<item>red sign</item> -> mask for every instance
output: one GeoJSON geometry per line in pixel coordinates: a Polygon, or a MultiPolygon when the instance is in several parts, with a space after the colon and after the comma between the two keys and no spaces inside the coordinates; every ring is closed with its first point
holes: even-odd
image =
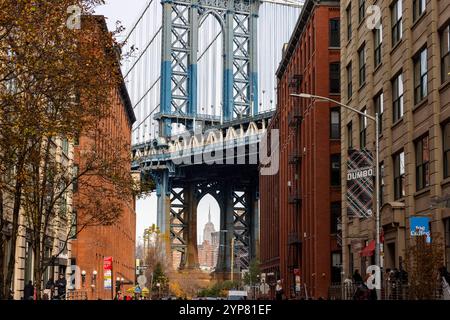
{"type": "Polygon", "coordinates": [[[112,270],[112,257],[105,257],[104,260],[103,269],[106,270],[112,270]]]}

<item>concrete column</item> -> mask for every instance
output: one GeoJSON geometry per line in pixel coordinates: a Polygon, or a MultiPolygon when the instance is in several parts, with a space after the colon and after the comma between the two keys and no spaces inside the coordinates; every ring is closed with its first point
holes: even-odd
{"type": "Polygon", "coordinates": [[[222,188],[223,198],[221,207],[222,211],[221,218],[221,225],[220,230],[225,232],[221,232],[220,238],[220,242],[217,265],[217,271],[225,273],[225,277],[229,278],[230,274],[231,258],[231,240],[234,235],[233,212],[233,207],[232,190],[231,185],[227,183],[222,188]]]}
{"type": "Polygon", "coordinates": [[[185,217],[187,225],[185,231],[185,238],[187,243],[187,247],[186,268],[193,269],[198,269],[199,267],[198,257],[197,238],[197,207],[198,203],[194,193],[195,191],[194,189],[195,185],[189,184],[184,187],[185,206],[185,217]]]}
{"type": "Polygon", "coordinates": [[[260,251],[259,253],[260,244],[259,221],[260,223],[259,203],[259,199],[257,196],[257,184],[251,189],[251,199],[250,214],[251,212],[250,221],[250,233],[251,237],[250,250],[251,255],[250,256],[251,260],[253,258],[260,259],[260,251]]]}
{"type": "Polygon", "coordinates": [[[168,171],[163,171],[159,173],[159,178],[157,182],[156,188],[157,198],[157,225],[161,231],[162,237],[165,241],[166,251],[167,256],[170,256],[171,249],[170,246],[170,199],[169,180],[168,171]]]}

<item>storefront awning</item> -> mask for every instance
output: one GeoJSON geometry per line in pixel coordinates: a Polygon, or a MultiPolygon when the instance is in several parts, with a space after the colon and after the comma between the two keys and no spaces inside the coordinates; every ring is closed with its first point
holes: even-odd
{"type": "Polygon", "coordinates": [[[371,240],[367,246],[363,248],[360,252],[360,256],[372,256],[375,250],[376,244],[375,240],[371,240]]]}

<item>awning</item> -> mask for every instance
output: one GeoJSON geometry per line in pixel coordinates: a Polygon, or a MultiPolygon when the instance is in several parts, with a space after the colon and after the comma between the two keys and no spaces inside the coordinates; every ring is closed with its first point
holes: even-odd
{"type": "Polygon", "coordinates": [[[372,256],[375,250],[376,245],[376,241],[375,240],[371,240],[367,246],[363,248],[360,252],[360,256],[372,256]]]}

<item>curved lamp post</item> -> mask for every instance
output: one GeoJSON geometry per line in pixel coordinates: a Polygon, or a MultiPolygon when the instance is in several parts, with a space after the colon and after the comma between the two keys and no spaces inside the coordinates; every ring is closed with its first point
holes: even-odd
{"type": "Polygon", "coordinates": [[[305,99],[315,99],[330,102],[346,109],[357,113],[365,118],[375,122],[375,133],[376,155],[376,185],[375,189],[376,197],[376,212],[375,216],[376,222],[376,237],[375,260],[375,264],[379,267],[381,273],[381,262],[380,258],[381,254],[380,237],[380,199],[379,195],[380,179],[379,151],[379,117],[377,112],[374,117],[342,103],[338,101],[331,99],[327,97],[320,96],[304,93],[299,94],[290,94],[290,96],[297,97],[305,99]]]}

